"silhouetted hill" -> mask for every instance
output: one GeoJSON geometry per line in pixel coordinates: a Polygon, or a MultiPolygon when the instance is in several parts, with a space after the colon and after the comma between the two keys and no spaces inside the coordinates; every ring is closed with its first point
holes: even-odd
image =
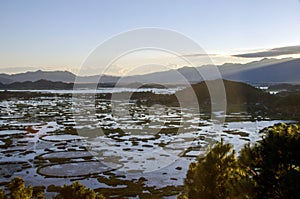
{"type": "Polygon", "coordinates": [[[9,75],[7,74],[0,74],[0,82],[6,84],[17,82],[36,81],[44,79],[44,80],[55,81],[70,82],[74,82],[74,81],[76,77],[73,73],[66,71],[45,71],[37,70],[39,71],[31,72],[21,73],[9,75]]]}
{"type": "MultiPolygon", "coordinates": [[[[239,113],[244,112],[253,116],[253,118],[260,117],[267,117],[275,119],[294,119],[298,120],[300,116],[300,92],[289,92],[284,95],[270,95],[267,91],[258,89],[248,84],[234,81],[224,80],[224,85],[226,94],[227,108],[227,113],[239,113]]],[[[179,106],[183,105],[187,107],[192,107],[199,106],[201,112],[209,115],[211,112],[211,100],[208,88],[205,82],[201,82],[179,91],[174,94],[161,95],[157,95],[150,92],[144,93],[133,93],[131,99],[138,100],[139,103],[150,106],[157,104],[161,104],[167,106],[179,106]],[[192,97],[196,95],[196,99],[192,97]]],[[[218,80],[208,81],[209,84],[218,86],[218,80]]]]}
{"type": "Polygon", "coordinates": [[[16,82],[9,84],[0,84],[0,89],[7,90],[47,90],[60,89],[64,90],[73,89],[73,83],[55,82],[50,81],[46,80],[37,80],[39,81],[31,82],[33,81],[20,82],[16,82]]]}
{"type": "MultiPolygon", "coordinates": [[[[269,99],[271,96],[270,94],[263,91],[247,84],[245,83],[231,81],[227,80],[223,80],[226,94],[227,102],[227,103],[232,104],[251,104],[260,102],[261,103],[269,99]]],[[[176,95],[181,96],[186,96],[187,101],[189,98],[190,100],[189,96],[193,95],[193,91],[195,93],[200,103],[210,103],[210,95],[208,89],[208,88],[205,82],[203,82],[192,85],[192,87],[181,90],[176,92],[176,95]]],[[[216,81],[210,81],[210,82],[213,86],[214,82],[216,86],[218,86],[216,81]]]]}
{"type": "MultiPolygon", "coordinates": [[[[4,84],[9,84],[15,82],[22,82],[31,81],[46,80],[56,82],[74,83],[75,79],[77,82],[84,83],[91,83],[98,82],[100,77],[100,76],[96,75],[92,76],[84,76],[76,77],[76,75],[70,72],[66,71],[45,71],[37,70],[39,71],[31,72],[21,73],[9,75],[7,74],[0,74],[0,82],[4,84]]],[[[102,75],[100,81],[102,83],[114,83],[118,81],[119,77],[117,77],[106,75],[102,75]]]]}
{"type": "Polygon", "coordinates": [[[13,80],[9,79],[9,77],[6,77],[9,75],[4,74],[0,74],[0,83],[7,84],[11,83],[12,81],[13,80]]]}
{"type": "Polygon", "coordinates": [[[225,74],[226,70],[222,73],[224,74],[224,78],[232,80],[240,81],[258,84],[269,84],[287,83],[300,84],[300,59],[293,59],[291,60],[272,60],[267,63],[263,64],[262,66],[256,67],[251,66],[251,64],[245,64],[243,70],[239,70],[234,72],[230,74],[225,74]]]}
{"type": "MultiPolygon", "coordinates": [[[[224,85],[226,93],[227,107],[227,112],[247,112],[254,116],[263,116],[273,118],[290,119],[294,119],[299,120],[300,114],[300,91],[288,92],[280,93],[276,95],[272,95],[267,92],[263,90],[258,89],[250,85],[244,83],[224,80],[224,85]]],[[[191,88],[187,88],[180,91],[176,92],[176,96],[183,96],[183,100],[184,99],[188,101],[195,91],[201,111],[209,111],[210,113],[211,104],[209,92],[205,82],[202,82],[191,86],[191,88]]],[[[211,81],[210,84],[212,84],[217,81],[211,81]]]]}

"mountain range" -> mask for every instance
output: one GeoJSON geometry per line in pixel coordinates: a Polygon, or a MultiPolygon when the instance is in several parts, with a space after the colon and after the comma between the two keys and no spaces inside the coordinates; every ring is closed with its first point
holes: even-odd
{"type": "MultiPolygon", "coordinates": [[[[223,79],[245,82],[254,85],[268,85],[284,83],[296,84],[300,84],[300,59],[289,58],[279,59],[269,59],[265,58],[265,59],[244,64],[227,63],[217,66],[223,79]]],[[[211,69],[212,65],[203,65],[205,66],[194,67],[184,67],[177,69],[173,69],[165,71],[157,72],[141,75],[137,75],[121,77],[117,76],[102,75],[99,82],[102,83],[114,84],[119,81],[123,84],[141,83],[146,84],[183,84],[187,82],[191,83],[195,83],[203,81],[203,79],[198,71],[204,71],[204,74],[211,69]]],[[[45,71],[37,70],[39,71],[14,74],[0,74],[0,83],[5,84],[10,84],[16,82],[20,82],[46,80],[56,82],[72,83],[75,81],[82,83],[93,83],[98,82],[100,76],[96,75],[92,76],[78,76],[68,71],[45,71]]]]}

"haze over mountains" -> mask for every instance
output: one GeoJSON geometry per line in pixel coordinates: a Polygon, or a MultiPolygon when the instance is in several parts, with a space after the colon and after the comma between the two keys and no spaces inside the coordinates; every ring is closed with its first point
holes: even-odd
{"type": "MultiPolygon", "coordinates": [[[[223,79],[239,81],[257,85],[264,85],[284,83],[296,84],[300,84],[300,59],[287,58],[283,59],[266,59],[266,58],[259,61],[247,63],[248,64],[235,64],[229,63],[218,66],[223,79]]],[[[181,84],[188,80],[191,83],[196,83],[203,80],[197,70],[207,70],[212,65],[206,65],[195,68],[189,67],[184,67],[177,69],[147,74],[122,77],[105,75],[101,76],[100,83],[115,83],[121,78],[123,84],[129,84],[138,82],[142,83],[171,84],[181,84]],[[185,78],[178,78],[179,75],[185,78]]],[[[73,83],[75,80],[81,83],[93,83],[98,82],[99,77],[98,75],[90,76],[79,76],[76,80],[76,75],[67,71],[45,71],[37,70],[39,71],[15,74],[11,75],[7,74],[0,74],[0,83],[5,84],[10,84],[15,82],[36,81],[40,80],[57,81],[68,83],[73,83]]]]}

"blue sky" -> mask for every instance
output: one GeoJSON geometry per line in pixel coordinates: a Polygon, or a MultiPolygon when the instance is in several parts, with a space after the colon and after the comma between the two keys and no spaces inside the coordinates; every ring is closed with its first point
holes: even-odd
{"type": "MultiPolygon", "coordinates": [[[[112,0],[108,1],[84,0],[8,0],[0,0],[0,72],[6,72],[11,73],[37,69],[54,70],[68,70],[75,72],[89,54],[97,45],[111,37],[122,32],[137,28],[148,27],[157,27],[175,30],[195,40],[208,53],[220,55],[212,58],[217,65],[226,62],[246,62],[254,60],[253,58],[240,58],[229,56],[231,55],[258,51],[262,50],[288,46],[300,45],[300,4],[298,0],[202,0],[159,0],[112,0]]],[[[119,63],[119,67],[130,67],[125,64],[119,63]]]]}

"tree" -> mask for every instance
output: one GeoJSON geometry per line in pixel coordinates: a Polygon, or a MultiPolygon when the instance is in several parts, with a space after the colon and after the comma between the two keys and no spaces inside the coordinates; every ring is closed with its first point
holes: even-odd
{"type": "Polygon", "coordinates": [[[0,199],[7,199],[7,198],[3,190],[4,189],[0,189],[0,199]]]}
{"type": "Polygon", "coordinates": [[[255,198],[298,198],[300,193],[300,127],[297,125],[291,125],[281,124],[264,130],[265,136],[261,141],[252,147],[246,146],[241,152],[239,160],[240,167],[248,173],[248,182],[252,181],[255,192],[255,198]]]}
{"type": "Polygon", "coordinates": [[[299,198],[300,192],[300,127],[296,125],[279,124],[261,131],[265,135],[261,141],[252,146],[248,144],[240,151],[240,155],[238,159],[235,158],[235,154],[230,144],[224,144],[223,141],[216,144],[204,158],[198,158],[196,162],[191,163],[185,182],[185,193],[178,198],[186,199],[201,198],[201,199],[210,198],[214,199],[223,198],[239,198],[268,199],[272,198],[283,199],[290,199],[299,198]]]}
{"type": "Polygon", "coordinates": [[[25,187],[25,184],[23,179],[19,177],[16,177],[9,183],[8,188],[10,192],[10,198],[13,199],[31,199],[33,195],[33,190],[31,186],[27,187],[25,187]]]}
{"type": "Polygon", "coordinates": [[[182,195],[181,198],[200,199],[222,199],[226,198],[237,197],[239,193],[236,190],[237,181],[241,178],[239,173],[237,160],[232,145],[226,144],[222,141],[218,142],[204,158],[198,158],[196,162],[191,163],[185,181],[185,194],[182,195]]]}
{"type": "MultiPolygon", "coordinates": [[[[8,188],[10,199],[45,199],[44,192],[45,187],[41,186],[42,187],[34,187],[32,188],[31,186],[25,187],[25,184],[23,179],[19,177],[15,177],[8,185],[8,188]]],[[[94,190],[87,188],[80,183],[76,182],[70,185],[65,185],[62,187],[58,187],[59,189],[59,194],[55,196],[55,199],[83,199],[81,198],[88,199],[105,199],[105,197],[100,194],[94,192],[94,190]]],[[[7,199],[7,196],[1,188],[0,191],[0,199],[7,199]]]]}
{"type": "Polygon", "coordinates": [[[81,198],[88,199],[103,199],[105,198],[101,195],[94,192],[94,190],[87,188],[80,183],[78,182],[74,182],[73,184],[69,185],[64,185],[59,192],[59,194],[53,199],[83,199],[81,198]]]}

